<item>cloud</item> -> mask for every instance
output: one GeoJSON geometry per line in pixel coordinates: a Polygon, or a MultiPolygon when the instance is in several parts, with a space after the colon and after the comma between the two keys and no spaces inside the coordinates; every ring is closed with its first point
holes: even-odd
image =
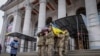
{"type": "Polygon", "coordinates": [[[1,6],[7,2],[7,0],[0,0],[0,6],[1,6]]]}

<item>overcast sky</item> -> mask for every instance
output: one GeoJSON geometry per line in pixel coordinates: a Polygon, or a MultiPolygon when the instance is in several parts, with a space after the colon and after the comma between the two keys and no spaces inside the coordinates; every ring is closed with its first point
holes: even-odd
{"type": "MultiPolygon", "coordinates": [[[[1,34],[2,23],[3,25],[3,20],[2,16],[4,15],[4,12],[0,10],[0,32],[1,34]]],[[[0,0],[0,8],[4,3],[8,0],[0,0]]]]}

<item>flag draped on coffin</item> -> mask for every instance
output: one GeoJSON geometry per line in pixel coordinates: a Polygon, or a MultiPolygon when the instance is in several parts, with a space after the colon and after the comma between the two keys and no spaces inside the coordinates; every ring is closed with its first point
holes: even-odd
{"type": "Polygon", "coordinates": [[[55,35],[58,36],[60,32],[64,33],[64,31],[59,28],[58,28],[56,24],[52,23],[52,29],[55,35]]]}

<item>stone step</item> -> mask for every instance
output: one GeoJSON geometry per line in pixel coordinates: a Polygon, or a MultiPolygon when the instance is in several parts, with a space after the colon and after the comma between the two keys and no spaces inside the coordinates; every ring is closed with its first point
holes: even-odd
{"type": "Polygon", "coordinates": [[[100,54],[91,54],[93,55],[89,54],[83,54],[85,55],[81,54],[82,55],[76,54],[69,54],[66,56],[100,56],[100,54]]]}
{"type": "Polygon", "coordinates": [[[85,53],[89,53],[94,52],[92,53],[96,52],[96,53],[100,52],[100,50],[76,50],[74,51],[69,51],[69,53],[79,53],[80,52],[85,53]]]}
{"type": "Polygon", "coordinates": [[[69,51],[67,56],[100,56],[100,49],[96,49],[98,50],[81,50],[69,51]]]}
{"type": "MultiPolygon", "coordinates": [[[[100,56],[100,50],[76,50],[74,51],[69,51],[67,56],[100,56]]],[[[22,53],[18,53],[18,55],[16,56],[37,56],[37,52],[26,52],[22,53]]],[[[1,56],[9,56],[9,54],[5,53],[3,54],[0,55],[1,56]]]]}
{"type": "MultiPolygon", "coordinates": [[[[24,53],[18,53],[17,56],[37,56],[37,52],[29,52],[31,53],[26,52],[24,53]]],[[[0,56],[10,56],[10,54],[6,53],[2,54],[0,56]]]]}
{"type": "MultiPolygon", "coordinates": [[[[38,55],[31,54],[27,54],[21,55],[23,54],[19,55],[19,54],[16,56],[36,56],[38,55]]],[[[10,56],[10,54],[1,54],[0,56],[10,56]]]]}

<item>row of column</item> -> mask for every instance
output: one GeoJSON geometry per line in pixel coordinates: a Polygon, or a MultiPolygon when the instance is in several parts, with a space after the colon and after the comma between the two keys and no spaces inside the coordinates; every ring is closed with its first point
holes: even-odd
{"type": "MultiPolygon", "coordinates": [[[[88,24],[89,32],[90,46],[91,49],[95,49],[100,48],[100,37],[99,39],[100,33],[99,29],[100,27],[99,22],[98,18],[99,20],[98,15],[96,3],[96,0],[85,0],[86,9],[87,17],[89,23],[88,24]]],[[[43,28],[44,26],[45,28],[46,14],[46,0],[40,0],[39,14],[38,23],[38,32],[40,32],[43,28]]],[[[25,17],[23,30],[23,34],[30,35],[29,33],[30,29],[31,15],[32,8],[30,6],[28,1],[26,0],[27,1],[25,11],[25,17]]],[[[66,0],[58,0],[58,18],[66,17],[66,0]]],[[[19,32],[20,27],[21,23],[20,25],[21,21],[21,17],[18,12],[17,12],[14,17],[14,21],[13,30],[11,31],[15,32],[19,32]],[[19,27],[16,27],[17,26],[19,27]]],[[[7,23],[5,19],[3,26],[2,35],[2,39],[4,40],[5,37],[3,36],[6,32],[6,26],[4,26],[8,24],[7,23]]],[[[22,39],[21,44],[20,52],[23,52],[24,43],[24,39],[23,41],[22,39]]],[[[5,42],[1,42],[3,43],[5,42]]]]}

